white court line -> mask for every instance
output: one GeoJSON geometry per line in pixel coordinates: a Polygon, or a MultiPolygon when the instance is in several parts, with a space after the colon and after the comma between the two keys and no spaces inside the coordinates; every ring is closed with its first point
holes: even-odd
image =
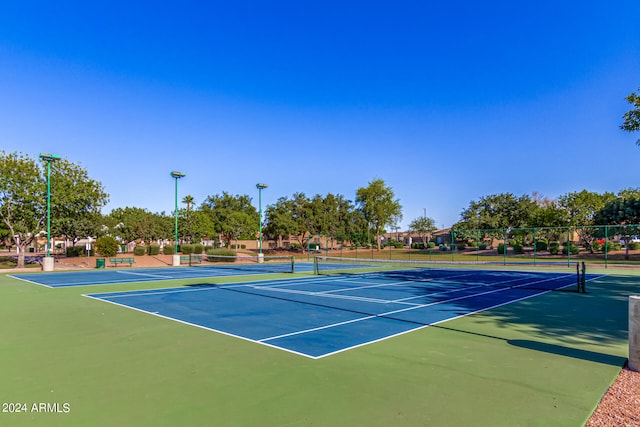
{"type": "MultiPolygon", "coordinates": [[[[265,338],[259,341],[269,341],[280,338],[298,335],[319,330],[328,329],[348,323],[353,323],[380,317],[382,317],[427,307],[461,300],[508,290],[513,288],[506,287],[508,288],[501,288],[479,293],[472,294],[440,301],[428,303],[391,311],[375,315],[367,316],[349,321],[332,324],[306,330],[265,338]]],[[[527,284],[539,283],[558,279],[570,276],[569,275],[532,282],[527,284]]],[[[531,297],[530,295],[526,297],[508,302],[514,302],[523,299],[531,297]]],[[[551,292],[550,291],[542,291],[541,293],[551,292]]],[[[465,315],[471,314],[470,312],[465,315]]]]}
{"type": "Polygon", "coordinates": [[[262,342],[239,335],[232,334],[224,331],[185,321],[171,317],[162,315],[157,312],[153,312],[144,310],[134,307],[103,299],[99,297],[94,297],[90,295],[83,294],[82,296],[99,301],[105,302],[129,309],[148,314],[165,319],[206,330],[216,332],[228,336],[263,345],[273,348],[309,358],[316,359],[316,357],[312,356],[282,347],[262,342]]]}
{"type": "Polygon", "coordinates": [[[141,273],[137,272],[120,270],[116,270],[115,272],[121,274],[139,276],[156,278],[163,279],[175,279],[175,277],[173,276],[167,276],[154,274],[146,273],[141,273]]]}
{"type": "Polygon", "coordinates": [[[7,277],[10,277],[14,279],[23,281],[29,283],[38,285],[43,286],[48,288],[52,288],[55,286],[52,286],[37,282],[29,280],[11,275],[7,275],[7,277]]]}
{"type": "MultiPolygon", "coordinates": [[[[305,295],[323,298],[329,298],[345,300],[352,300],[357,301],[378,303],[383,304],[394,303],[394,301],[381,299],[353,296],[339,295],[329,294],[322,292],[316,292],[299,290],[291,289],[283,289],[279,288],[269,287],[251,286],[255,289],[263,289],[272,292],[276,292],[288,294],[296,294],[305,295]]],[[[411,304],[409,303],[404,303],[400,302],[400,304],[411,304]]]]}

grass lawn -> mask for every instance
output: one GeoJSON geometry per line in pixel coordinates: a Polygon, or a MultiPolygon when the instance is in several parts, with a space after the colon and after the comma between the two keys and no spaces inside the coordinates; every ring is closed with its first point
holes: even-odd
{"type": "Polygon", "coordinates": [[[627,354],[628,297],[640,290],[640,278],[633,276],[608,276],[587,284],[588,294],[553,292],[316,360],[83,297],[87,293],[156,288],[201,282],[193,280],[49,289],[0,275],[0,370],[0,401],[26,404],[28,412],[14,413],[0,412],[0,425],[121,426],[145,425],[164,426],[276,426],[303,425],[326,426],[445,426],[462,425],[487,426],[582,426],[624,364],[627,354]],[[34,403],[57,403],[62,413],[31,412],[34,403]]]}

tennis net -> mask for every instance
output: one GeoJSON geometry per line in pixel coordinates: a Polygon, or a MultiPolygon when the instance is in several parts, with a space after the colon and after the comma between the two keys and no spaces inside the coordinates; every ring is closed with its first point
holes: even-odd
{"type": "Polygon", "coordinates": [[[421,282],[442,281],[449,281],[458,285],[484,285],[494,287],[503,287],[527,289],[560,290],[576,284],[579,292],[583,288],[586,275],[585,267],[577,264],[568,268],[566,262],[550,262],[544,265],[548,267],[556,267],[556,273],[550,275],[548,271],[541,271],[542,264],[538,263],[534,265],[522,262],[507,263],[501,262],[430,261],[424,260],[389,260],[316,256],[314,260],[314,273],[318,275],[329,275],[348,274],[377,276],[389,280],[421,282]]]}
{"type": "Polygon", "coordinates": [[[227,255],[217,255],[211,254],[195,255],[191,254],[189,258],[189,265],[195,267],[241,270],[246,271],[272,273],[295,273],[295,261],[293,256],[279,256],[227,255]]]}

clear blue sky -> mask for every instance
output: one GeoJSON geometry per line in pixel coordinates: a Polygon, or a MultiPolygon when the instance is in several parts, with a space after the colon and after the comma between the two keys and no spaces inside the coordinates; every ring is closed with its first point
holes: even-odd
{"type": "Polygon", "coordinates": [[[190,193],[198,205],[210,194],[249,194],[257,206],[256,182],[270,184],[263,192],[263,207],[296,192],[341,194],[353,201],[357,189],[380,177],[393,188],[403,207],[402,228],[425,211],[440,226],[451,226],[471,200],[493,193],[530,194],[535,191],[552,198],[571,191],[611,191],[640,186],[638,136],[619,131],[622,114],[630,108],[623,98],[640,87],[640,2],[636,0],[605,1],[409,1],[237,2],[219,1],[143,2],[115,1],[103,2],[6,0],[0,3],[0,148],[36,156],[40,151],[55,152],[85,167],[92,178],[101,181],[111,197],[104,214],[117,207],[136,206],[155,212],[172,212],[174,202],[171,169],[188,174],[179,184],[180,198],[190,193]]]}

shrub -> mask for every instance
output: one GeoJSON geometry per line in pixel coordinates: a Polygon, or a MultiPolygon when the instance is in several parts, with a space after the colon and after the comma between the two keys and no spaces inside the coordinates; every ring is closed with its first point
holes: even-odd
{"type": "Polygon", "coordinates": [[[559,246],[559,242],[555,242],[549,242],[548,247],[549,251],[551,255],[554,255],[558,254],[559,246]]]}
{"type": "Polygon", "coordinates": [[[201,244],[194,244],[193,253],[196,254],[202,254],[204,250],[204,246],[201,244]]]}
{"type": "Polygon", "coordinates": [[[163,254],[168,255],[172,255],[176,254],[176,247],[173,245],[164,245],[163,250],[163,254]]]}
{"type": "Polygon", "coordinates": [[[139,256],[145,255],[147,251],[147,248],[144,246],[140,245],[136,245],[133,251],[134,255],[139,256]]]}
{"type": "Polygon", "coordinates": [[[456,247],[458,251],[462,251],[466,249],[466,244],[464,243],[458,243],[456,246],[456,247]]]}
{"type": "Polygon", "coordinates": [[[147,246],[147,252],[148,254],[153,256],[155,255],[159,255],[160,251],[160,246],[157,244],[151,244],[147,246]]]}
{"type": "Polygon", "coordinates": [[[219,255],[226,256],[236,256],[237,254],[234,250],[230,249],[222,248],[206,248],[205,253],[211,257],[207,260],[213,262],[229,262],[229,260],[227,259],[219,258],[221,259],[212,258],[211,256],[219,255]]]}
{"type": "Polygon", "coordinates": [[[570,251],[571,255],[577,255],[579,252],[579,248],[575,243],[569,242],[567,242],[563,245],[562,250],[562,254],[567,255],[570,251]]]}
{"type": "Polygon", "coordinates": [[[108,257],[114,257],[117,253],[118,247],[118,243],[115,238],[109,236],[105,236],[97,239],[95,244],[95,248],[96,252],[103,256],[108,257]]]}
{"type": "Polygon", "coordinates": [[[447,246],[443,244],[441,244],[439,248],[440,251],[447,251],[447,246]]]}
{"type": "Polygon", "coordinates": [[[636,250],[640,249],[640,242],[632,242],[630,243],[629,244],[629,249],[632,250],[636,250]]]}
{"type": "Polygon", "coordinates": [[[478,245],[478,249],[481,250],[486,250],[487,248],[487,244],[485,243],[481,243],[478,245]]]}
{"type": "Polygon", "coordinates": [[[472,241],[468,243],[468,246],[474,248],[478,246],[477,242],[473,241],[472,241]]]}
{"type": "Polygon", "coordinates": [[[534,248],[536,251],[536,252],[540,251],[544,251],[548,249],[548,242],[545,240],[536,240],[534,243],[534,248]]]}
{"type": "Polygon", "coordinates": [[[592,250],[595,251],[600,251],[602,246],[598,241],[594,241],[592,244],[592,250]]]}
{"type": "Polygon", "coordinates": [[[180,246],[180,247],[182,254],[187,255],[191,254],[192,253],[194,248],[192,244],[184,244],[180,246]]]}
{"type": "Polygon", "coordinates": [[[432,249],[436,247],[436,243],[434,242],[429,242],[428,245],[429,248],[432,249]]]}
{"type": "Polygon", "coordinates": [[[66,250],[66,256],[69,257],[77,257],[86,256],[86,251],[84,246],[68,246],[66,250]]]}
{"type": "Polygon", "coordinates": [[[515,243],[512,245],[514,252],[514,254],[524,254],[524,250],[523,245],[515,243]]]}
{"type": "Polygon", "coordinates": [[[501,244],[498,244],[498,254],[505,255],[507,250],[507,246],[503,243],[499,243],[501,244]]]}
{"type": "Polygon", "coordinates": [[[291,243],[290,246],[291,249],[294,250],[298,250],[302,249],[302,248],[301,244],[297,243],[291,243]]]}

